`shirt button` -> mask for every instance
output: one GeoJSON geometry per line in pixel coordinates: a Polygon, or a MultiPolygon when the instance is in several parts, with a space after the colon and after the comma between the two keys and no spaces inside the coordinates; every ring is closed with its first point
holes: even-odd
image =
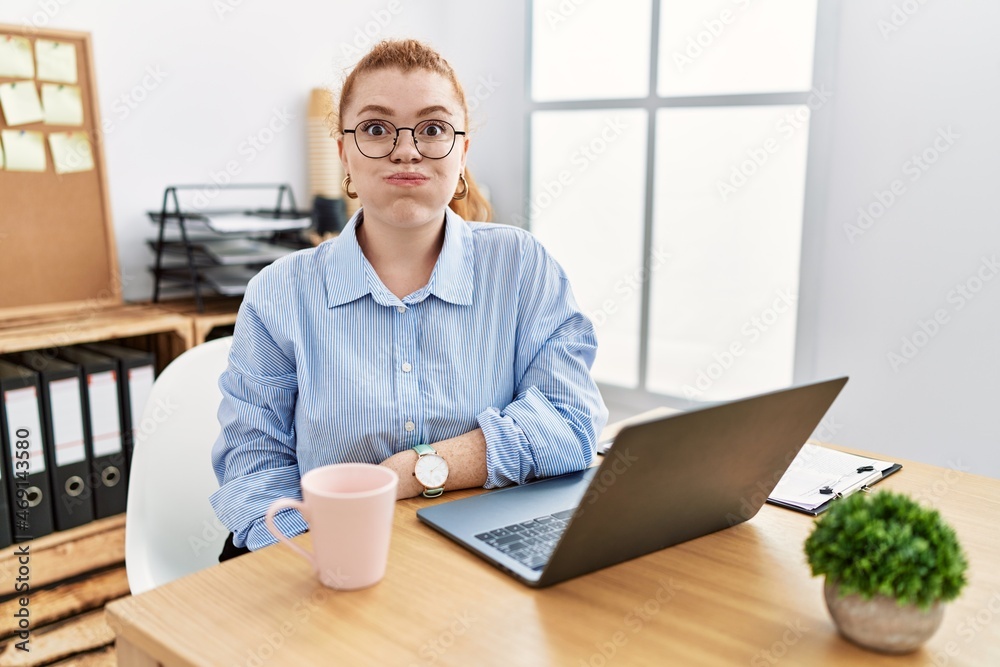
{"type": "Polygon", "coordinates": [[[401,367],[403,372],[410,372],[412,369],[412,365],[408,362],[404,362],[401,367]]]}
{"type": "Polygon", "coordinates": [[[404,426],[406,431],[408,432],[412,432],[415,428],[415,424],[411,421],[407,421],[404,426]]]}
{"type": "Polygon", "coordinates": [[[397,311],[400,313],[404,313],[406,310],[407,309],[403,306],[397,306],[397,311]]]}

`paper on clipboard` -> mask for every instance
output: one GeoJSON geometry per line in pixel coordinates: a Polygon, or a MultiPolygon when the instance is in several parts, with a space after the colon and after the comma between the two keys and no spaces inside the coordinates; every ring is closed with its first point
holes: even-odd
{"type": "Polygon", "coordinates": [[[769,496],[769,500],[777,501],[806,510],[814,510],[834,498],[848,495],[855,490],[876,482],[882,478],[883,472],[895,466],[892,462],[868,458],[813,444],[806,443],[769,496]],[[829,493],[820,492],[825,487],[830,489],[829,493]],[[872,469],[859,471],[864,468],[872,469]]]}

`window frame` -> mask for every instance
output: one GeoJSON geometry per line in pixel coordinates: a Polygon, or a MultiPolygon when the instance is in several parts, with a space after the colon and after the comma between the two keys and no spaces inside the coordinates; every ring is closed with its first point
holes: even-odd
{"type": "MultiPolygon", "coordinates": [[[[531,182],[532,115],[538,112],[619,109],[643,109],[647,113],[642,262],[643,275],[650,276],[654,220],[655,162],[658,110],[691,107],[723,107],[805,105],[815,89],[833,90],[840,0],[818,0],[814,38],[812,89],[805,91],[684,96],[662,96],[658,94],[659,40],[661,0],[651,0],[650,35],[650,64],[647,96],[638,98],[594,99],[537,102],[532,97],[534,0],[526,0],[524,117],[525,133],[523,152],[525,201],[520,217],[531,230],[531,182]]],[[[794,383],[806,382],[813,377],[816,369],[816,334],[819,324],[818,308],[808,296],[819,292],[819,263],[822,257],[821,229],[826,207],[825,197],[832,131],[833,105],[825,104],[811,112],[807,146],[798,296],[792,369],[794,383]]],[[[642,281],[640,309],[638,379],[635,389],[600,383],[603,393],[640,405],[655,400],[657,405],[667,404],[676,407],[688,407],[700,401],[678,396],[654,394],[647,389],[650,336],[651,280],[642,281]]]]}

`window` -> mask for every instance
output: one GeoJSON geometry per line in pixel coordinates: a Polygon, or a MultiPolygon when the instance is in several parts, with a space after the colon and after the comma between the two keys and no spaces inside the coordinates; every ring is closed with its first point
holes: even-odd
{"type": "Polygon", "coordinates": [[[730,0],[711,2],[688,0],[535,0],[531,4],[530,75],[529,226],[567,270],[581,307],[595,323],[600,347],[593,374],[602,384],[699,400],[726,400],[786,385],[792,382],[807,159],[812,112],[829,100],[829,93],[813,84],[817,0],[730,0]]]}

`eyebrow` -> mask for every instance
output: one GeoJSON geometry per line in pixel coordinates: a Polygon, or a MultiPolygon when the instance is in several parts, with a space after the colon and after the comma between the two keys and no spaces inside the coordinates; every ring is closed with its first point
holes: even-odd
{"type": "Polygon", "coordinates": [[[379,114],[390,116],[394,116],[394,112],[390,109],[386,107],[379,105],[375,105],[369,104],[361,108],[358,113],[373,112],[379,114]]]}
{"type": "Polygon", "coordinates": [[[452,116],[451,112],[445,107],[440,105],[429,106],[418,111],[417,116],[426,116],[435,113],[442,112],[447,115],[452,116]]]}
{"type": "MultiPolygon", "coordinates": [[[[361,108],[358,113],[362,114],[367,112],[371,112],[386,116],[393,117],[396,113],[391,109],[382,105],[369,104],[361,108]]],[[[449,116],[454,116],[447,108],[441,105],[433,105],[419,110],[416,115],[420,117],[429,115],[433,113],[443,113],[449,116]]]]}

